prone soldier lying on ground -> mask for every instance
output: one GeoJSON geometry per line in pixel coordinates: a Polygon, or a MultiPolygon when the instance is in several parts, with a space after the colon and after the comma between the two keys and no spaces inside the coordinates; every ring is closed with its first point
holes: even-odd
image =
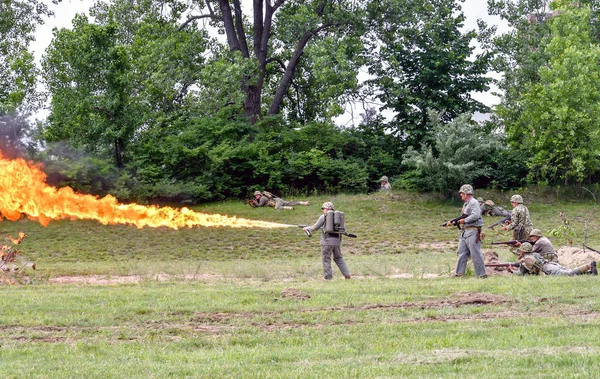
{"type": "Polygon", "coordinates": [[[484,200],[480,197],[476,199],[479,203],[481,210],[481,215],[500,217],[506,217],[511,216],[511,212],[501,207],[496,205],[493,201],[489,200],[484,200]]]}
{"type": "Polygon", "coordinates": [[[271,193],[266,191],[261,192],[256,190],[254,193],[254,198],[247,202],[250,206],[255,207],[262,207],[266,206],[273,207],[276,209],[294,210],[294,206],[298,205],[302,205],[307,206],[311,203],[307,201],[287,201],[281,198],[275,196],[271,193]]]}
{"type": "Polygon", "coordinates": [[[593,261],[585,265],[572,269],[566,267],[561,265],[557,262],[552,262],[545,259],[539,254],[532,251],[532,244],[525,242],[521,244],[518,250],[522,255],[520,263],[518,275],[539,275],[542,273],[547,275],[568,276],[589,274],[594,275],[598,275],[596,261],[593,261]]]}

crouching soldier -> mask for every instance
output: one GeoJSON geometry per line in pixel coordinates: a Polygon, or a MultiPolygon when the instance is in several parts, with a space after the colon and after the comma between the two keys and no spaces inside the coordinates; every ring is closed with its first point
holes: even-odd
{"type": "Polygon", "coordinates": [[[251,206],[256,207],[262,207],[266,206],[273,207],[276,209],[294,210],[294,206],[301,205],[309,206],[310,202],[306,201],[287,201],[281,198],[275,196],[269,192],[265,191],[261,193],[260,191],[254,191],[254,198],[248,202],[251,206]]]}
{"type": "Polygon", "coordinates": [[[540,275],[540,273],[551,275],[568,276],[589,274],[594,275],[598,275],[596,264],[596,260],[585,265],[572,269],[563,266],[556,262],[551,262],[544,259],[540,254],[532,252],[532,245],[526,241],[520,246],[518,250],[522,255],[520,268],[518,274],[523,275],[540,275]]]}

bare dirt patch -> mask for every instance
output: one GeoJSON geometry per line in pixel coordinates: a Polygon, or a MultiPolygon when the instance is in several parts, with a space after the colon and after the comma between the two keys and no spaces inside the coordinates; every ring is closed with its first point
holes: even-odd
{"type": "Polygon", "coordinates": [[[49,284],[77,284],[100,285],[107,285],[126,284],[139,283],[147,280],[160,282],[165,281],[181,280],[188,281],[198,281],[224,279],[222,275],[212,274],[199,274],[173,275],[161,273],[162,274],[144,275],[121,275],[117,276],[111,275],[95,275],[73,276],[62,276],[47,279],[49,284]]]}
{"type": "Polygon", "coordinates": [[[557,251],[558,258],[561,265],[573,268],[590,263],[592,261],[600,261],[600,254],[587,249],[585,250],[576,247],[570,246],[561,246],[557,251]]]}

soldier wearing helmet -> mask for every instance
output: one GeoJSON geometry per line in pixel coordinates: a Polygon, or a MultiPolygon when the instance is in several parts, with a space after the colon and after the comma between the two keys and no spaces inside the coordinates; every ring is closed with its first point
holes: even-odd
{"type": "Polygon", "coordinates": [[[327,211],[334,211],[334,206],[332,202],[324,202],[321,208],[323,213],[314,225],[303,228],[306,231],[313,232],[318,229],[322,231],[320,240],[322,261],[325,280],[331,280],[333,277],[331,262],[332,256],[334,261],[346,279],[350,279],[351,275],[342,255],[341,248],[342,235],[338,233],[326,233],[326,217],[334,217],[327,211]]]}
{"type": "Polygon", "coordinates": [[[380,183],[380,191],[390,191],[392,188],[391,183],[390,185],[388,177],[384,175],[379,179],[380,183]]]}
{"type": "Polygon", "coordinates": [[[546,261],[553,262],[558,262],[558,256],[551,242],[547,237],[543,236],[540,229],[532,229],[530,233],[529,239],[532,245],[532,252],[538,254],[543,257],[546,261]]]}
{"type": "MultiPolygon", "coordinates": [[[[469,259],[472,259],[477,277],[483,278],[487,277],[483,256],[481,250],[481,228],[483,224],[480,207],[478,202],[473,196],[473,186],[466,184],[460,187],[459,193],[464,203],[462,209],[462,215],[466,216],[457,222],[463,226],[459,240],[458,249],[457,253],[458,257],[455,273],[456,276],[465,276],[466,268],[469,259]]],[[[451,222],[448,222],[447,226],[452,226],[451,222]]]]}
{"type": "Polygon", "coordinates": [[[545,259],[539,254],[534,252],[532,245],[528,242],[523,242],[517,251],[521,254],[520,262],[521,262],[519,273],[521,275],[540,275],[540,273],[547,275],[568,276],[588,274],[594,275],[598,275],[596,261],[593,261],[588,264],[572,269],[566,267],[561,265],[557,262],[552,262],[545,259]]]}
{"type": "Polygon", "coordinates": [[[294,206],[299,205],[310,205],[310,202],[296,201],[287,201],[281,198],[275,196],[269,192],[265,191],[261,193],[261,191],[254,191],[254,198],[248,202],[251,206],[256,207],[262,207],[266,206],[273,207],[276,209],[294,210],[294,206]]]}
{"type": "Polygon", "coordinates": [[[511,198],[511,203],[513,207],[510,223],[507,225],[502,225],[502,230],[513,230],[513,239],[519,241],[528,240],[530,232],[533,228],[528,208],[523,203],[523,199],[521,195],[513,195],[511,198]]]}
{"type": "Polygon", "coordinates": [[[511,215],[511,212],[507,211],[502,207],[497,205],[491,200],[484,200],[482,197],[477,198],[481,208],[481,212],[482,216],[487,215],[485,216],[507,217],[511,215]]]}

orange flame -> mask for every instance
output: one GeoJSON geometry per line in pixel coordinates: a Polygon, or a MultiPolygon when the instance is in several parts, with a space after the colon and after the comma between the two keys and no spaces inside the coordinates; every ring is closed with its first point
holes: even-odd
{"type": "Polygon", "coordinates": [[[45,183],[46,177],[40,166],[29,164],[23,159],[10,160],[3,157],[0,151],[0,221],[4,218],[14,221],[20,218],[23,213],[30,219],[36,220],[46,227],[51,220],[66,219],[87,219],[96,220],[104,224],[130,224],[141,228],[145,226],[154,227],[166,226],[175,229],[182,227],[207,226],[250,227],[273,228],[290,227],[290,225],[232,217],[216,214],[207,214],[196,212],[186,208],[176,209],[169,207],[145,206],[137,204],[119,204],[115,197],[108,195],[102,198],[95,196],[75,193],[70,187],[56,188],[45,183]]]}

